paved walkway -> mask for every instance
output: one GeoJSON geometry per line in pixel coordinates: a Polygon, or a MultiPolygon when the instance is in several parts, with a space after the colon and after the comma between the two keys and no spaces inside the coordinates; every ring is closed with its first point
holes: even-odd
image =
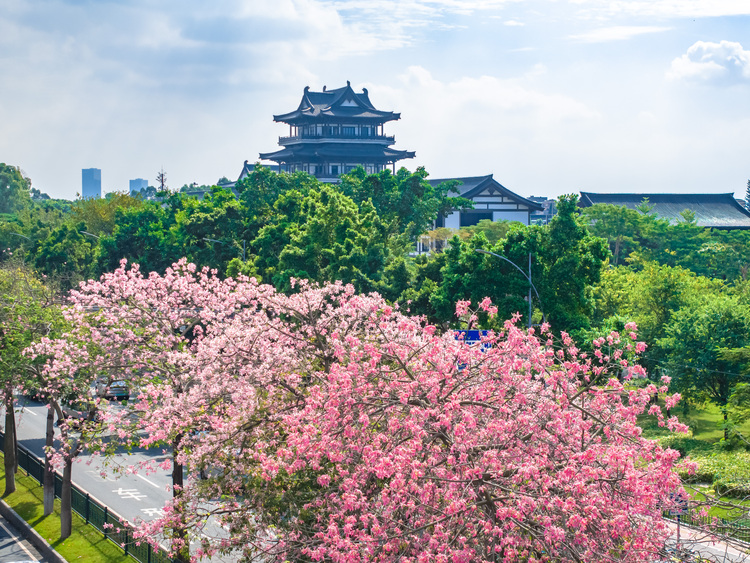
{"type": "Polygon", "coordinates": [[[42,562],[46,562],[35,548],[28,542],[22,538],[18,530],[13,527],[7,520],[0,516],[0,563],[42,562]]]}
{"type": "MultiPolygon", "coordinates": [[[[680,525],[680,541],[681,545],[687,548],[711,561],[719,563],[750,563],[750,552],[739,543],[718,541],[708,533],[696,528],[680,525]]],[[[672,538],[673,546],[677,539],[677,524],[673,522],[668,522],[673,531],[672,538]]]]}

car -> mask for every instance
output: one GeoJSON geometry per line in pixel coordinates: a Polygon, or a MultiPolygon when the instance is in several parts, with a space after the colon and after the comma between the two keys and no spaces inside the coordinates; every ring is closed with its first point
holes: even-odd
{"type": "Polygon", "coordinates": [[[123,380],[114,380],[110,381],[107,379],[101,378],[96,381],[96,395],[99,397],[111,400],[128,400],[130,395],[130,390],[127,382],[123,380]]]}
{"type": "MultiPolygon", "coordinates": [[[[91,403],[83,401],[74,400],[70,401],[65,401],[61,403],[62,419],[66,421],[70,427],[74,429],[79,427],[89,416],[91,407],[91,403]]],[[[57,427],[61,425],[62,420],[58,418],[56,422],[57,427]]]]}

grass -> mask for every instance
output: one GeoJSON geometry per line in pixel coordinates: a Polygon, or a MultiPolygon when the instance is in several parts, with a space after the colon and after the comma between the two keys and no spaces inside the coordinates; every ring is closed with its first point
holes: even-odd
{"type": "MultiPolygon", "coordinates": [[[[113,543],[105,538],[99,531],[85,523],[84,519],[73,512],[72,535],[64,540],[60,540],[60,502],[56,498],[54,513],[43,517],[43,490],[41,485],[20,470],[16,475],[16,492],[2,498],[23,518],[63,557],[69,562],[84,561],[95,563],[130,563],[134,561],[113,543]]],[[[5,475],[4,468],[0,463],[0,486],[5,490],[5,475]]]]}
{"type": "MultiPolygon", "coordinates": [[[[723,416],[719,407],[713,404],[708,404],[699,408],[691,407],[686,414],[680,404],[671,412],[683,423],[690,427],[690,437],[711,444],[715,443],[723,438],[723,416]]],[[[644,429],[644,436],[654,438],[664,437],[672,434],[666,427],[659,427],[654,416],[643,415],[639,419],[639,425],[644,429]]],[[[744,435],[750,436],[750,420],[737,427],[744,435]]]]}
{"type": "Polygon", "coordinates": [[[710,505],[709,516],[723,518],[730,521],[736,521],[740,518],[743,518],[743,524],[746,523],[747,510],[750,509],[750,500],[733,498],[724,496],[718,498],[717,504],[715,492],[710,486],[702,485],[687,485],[686,490],[693,498],[700,502],[706,502],[710,505]]]}

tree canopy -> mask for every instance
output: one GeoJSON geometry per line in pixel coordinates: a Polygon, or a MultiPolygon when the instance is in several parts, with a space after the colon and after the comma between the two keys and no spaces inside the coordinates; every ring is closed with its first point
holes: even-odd
{"type": "MultiPolygon", "coordinates": [[[[584,358],[566,335],[557,347],[546,329],[522,331],[511,320],[487,335],[483,346],[472,346],[417,317],[406,316],[376,294],[358,294],[352,285],[302,283],[289,295],[252,280],[222,280],[183,261],[161,276],[125,266],[72,294],[70,332],[35,349],[47,359],[50,381],[63,381],[72,366],[85,373],[115,372],[141,386],[136,417],[104,412],[104,425],[134,427],[125,437],[147,447],[179,436],[178,462],[194,469],[208,468],[206,479],[188,478],[160,518],[142,524],[137,535],[151,541],[167,533],[174,553],[183,559],[189,538],[199,540],[200,554],[220,552],[281,560],[413,561],[494,559],[509,562],[550,558],[556,561],[644,561],[658,553],[670,532],[660,514],[681,484],[673,468],[679,454],[641,436],[635,417],[647,412],[673,429],[684,428],[649,402],[655,393],[666,393],[666,385],[627,390],[616,376],[626,366],[629,374],[642,373],[624,357],[644,349],[629,324],[624,335],[613,333],[592,343],[597,352],[584,358]],[[207,518],[217,518],[227,534],[219,539],[205,536],[203,524],[207,518]]],[[[468,301],[456,304],[457,316],[475,318],[468,301]]],[[[484,299],[480,311],[492,318],[497,309],[484,299]]],[[[673,406],[678,397],[665,395],[666,406],[673,406]]]]}

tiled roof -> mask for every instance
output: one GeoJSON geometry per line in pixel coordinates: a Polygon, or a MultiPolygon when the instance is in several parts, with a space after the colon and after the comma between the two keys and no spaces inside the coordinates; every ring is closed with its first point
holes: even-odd
{"type": "Polygon", "coordinates": [[[491,174],[485,176],[463,177],[436,179],[428,179],[429,184],[435,186],[448,181],[457,180],[462,183],[458,186],[459,194],[463,198],[471,199],[486,189],[490,188],[500,193],[504,196],[514,200],[529,207],[533,211],[539,211],[543,210],[543,206],[538,203],[523,197],[513,192],[495,180],[491,174]]]}
{"type": "Polygon", "coordinates": [[[318,122],[326,118],[337,119],[344,118],[368,121],[375,121],[379,123],[399,119],[401,114],[397,113],[377,110],[370,101],[367,89],[363,89],[363,93],[355,93],[347,80],[347,85],[341,88],[319,92],[311,92],[307,86],[297,110],[287,113],[273,116],[276,122],[297,123],[314,120],[318,122]]]}
{"type": "Polygon", "coordinates": [[[637,193],[601,193],[581,192],[580,206],[586,207],[599,203],[624,206],[630,209],[636,209],[646,198],[654,214],[660,218],[667,219],[674,224],[681,219],[680,214],[685,210],[691,210],[694,214],[698,225],[706,228],[729,229],[750,229],[750,213],[737,202],[732,193],[714,194],[675,194],[661,193],[657,194],[637,193]]]}
{"type": "Polygon", "coordinates": [[[333,159],[351,159],[355,160],[366,159],[397,160],[414,157],[416,152],[394,149],[381,145],[347,144],[332,144],[308,145],[292,146],[273,152],[260,154],[261,159],[287,162],[296,159],[301,159],[309,162],[314,160],[325,161],[333,159]]]}

